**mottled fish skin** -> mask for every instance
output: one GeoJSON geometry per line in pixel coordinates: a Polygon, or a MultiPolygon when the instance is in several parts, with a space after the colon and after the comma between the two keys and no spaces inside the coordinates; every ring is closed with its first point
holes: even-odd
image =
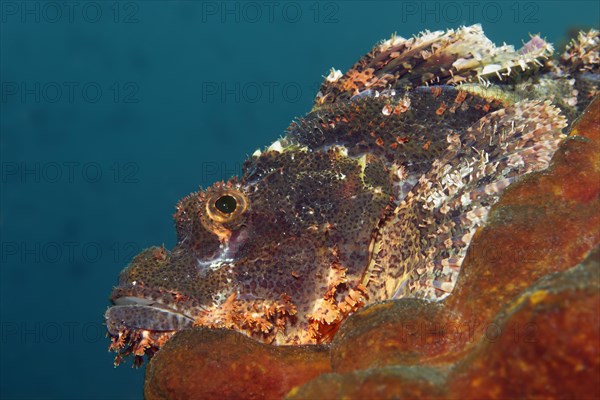
{"type": "Polygon", "coordinates": [[[553,47],[536,35],[519,50],[507,45],[497,47],[486,38],[479,25],[441,32],[427,32],[407,40],[396,36],[379,44],[344,74],[333,69],[320,88],[311,112],[291,124],[284,136],[262,151],[256,151],[244,164],[242,175],[191,194],[178,203],[175,216],[178,244],[170,251],[158,246],[141,251],[122,272],[111,297],[115,305],[105,315],[117,365],[127,354],[133,354],[137,365],[161,347],[176,331],[195,325],[234,329],[264,342],[276,344],[301,344],[327,342],[350,313],[365,305],[390,298],[411,297],[439,300],[451,293],[473,233],[485,223],[490,208],[509,184],[528,173],[545,169],[572,121],[598,92],[599,32],[579,33],[560,58],[551,58],[553,47]]]}

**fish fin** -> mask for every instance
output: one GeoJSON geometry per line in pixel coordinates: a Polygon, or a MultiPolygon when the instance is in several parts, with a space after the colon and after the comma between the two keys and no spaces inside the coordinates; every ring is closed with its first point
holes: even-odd
{"type": "Polygon", "coordinates": [[[380,42],[345,73],[333,68],[322,84],[314,102],[313,109],[317,109],[323,105],[343,102],[366,93],[374,95],[394,91],[405,91],[423,85],[458,84],[473,82],[480,83],[488,83],[492,80],[507,81],[529,70],[543,66],[542,61],[553,53],[553,46],[538,36],[533,36],[519,51],[510,45],[495,46],[484,34],[480,24],[445,31],[426,31],[408,39],[393,35],[390,39],[380,42]]]}
{"type": "Polygon", "coordinates": [[[523,101],[486,115],[466,130],[462,135],[454,137],[444,155],[434,162],[431,169],[421,177],[413,189],[395,210],[395,214],[380,230],[378,236],[378,253],[373,255],[372,264],[380,267],[366,278],[378,283],[371,287],[365,282],[371,297],[382,298],[418,297],[436,300],[445,297],[453,288],[461,265],[471,240],[477,229],[485,224],[491,206],[495,204],[506,187],[525,174],[545,169],[564,136],[561,131],[566,125],[566,119],[551,102],[523,101]],[[384,289],[375,286],[384,284],[384,289]]]}

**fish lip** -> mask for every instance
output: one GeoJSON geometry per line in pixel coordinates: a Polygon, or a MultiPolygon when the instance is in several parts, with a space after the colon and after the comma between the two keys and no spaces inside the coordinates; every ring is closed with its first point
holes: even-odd
{"type": "Polygon", "coordinates": [[[173,293],[162,293],[142,287],[131,285],[119,286],[114,289],[110,298],[113,305],[106,310],[105,317],[106,325],[110,334],[116,335],[124,329],[135,330],[160,331],[177,331],[193,325],[195,320],[194,303],[185,300],[175,301],[173,296],[177,295],[173,293]],[[159,329],[151,324],[143,324],[133,316],[136,312],[150,316],[154,314],[157,318],[162,319],[168,318],[173,321],[178,321],[171,326],[159,329]],[[127,315],[130,318],[124,318],[123,315],[127,315]]]}
{"type": "Polygon", "coordinates": [[[175,310],[148,305],[134,304],[129,303],[124,305],[116,305],[109,308],[105,314],[106,324],[108,332],[113,336],[118,336],[122,333],[128,331],[132,331],[161,334],[162,333],[179,331],[193,326],[193,319],[175,310]]]}
{"type": "Polygon", "coordinates": [[[190,298],[182,295],[174,291],[158,290],[151,289],[140,285],[132,284],[116,286],[111,293],[110,300],[114,305],[155,305],[161,308],[169,309],[174,312],[186,315],[191,318],[187,313],[194,314],[189,311],[193,309],[198,305],[190,298]]]}
{"type": "Polygon", "coordinates": [[[134,306],[144,306],[178,315],[182,316],[193,321],[194,317],[190,316],[185,312],[172,307],[159,301],[150,298],[134,296],[122,296],[112,299],[114,305],[113,307],[117,306],[121,307],[134,306]]]}

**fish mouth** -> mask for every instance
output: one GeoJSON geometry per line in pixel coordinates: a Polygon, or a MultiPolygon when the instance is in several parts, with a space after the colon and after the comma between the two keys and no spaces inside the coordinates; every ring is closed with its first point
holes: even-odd
{"type": "Polygon", "coordinates": [[[112,340],[108,350],[116,352],[115,365],[119,365],[127,355],[134,354],[134,366],[142,366],[145,355],[149,360],[176,332],[193,326],[194,320],[190,313],[175,305],[168,305],[161,301],[150,297],[124,293],[123,289],[117,288],[112,297],[113,306],[108,308],[105,314],[105,318],[108,334],[112,340]]]}
{"type": "Polygon", "coordinates": [[[106,311],[105,316],[107,323],[107,327],[110,334],[116,334],[123,329],[140,329],[158,332],[181,330],[192,326],[194,319],[182,312],[152,299],[130,296],[116,298],[113,301],[115,305],[111,307],[106,311]]]}

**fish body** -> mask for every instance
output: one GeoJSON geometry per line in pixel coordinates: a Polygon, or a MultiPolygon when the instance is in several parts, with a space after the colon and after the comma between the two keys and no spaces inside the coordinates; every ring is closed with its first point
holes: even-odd
{"type": "Polygon", "coordinates": [[[439,301],[451,293],[473,233],[485,223],[488,212],[506,187],[523,175],[546,168],[570,125],[597,92],[600,39],[597,30],[579,34],[559,58],[552,58],[553,47],[536,35],[519,50],[507,45],[497,47],[487,39],[478,25],[442,32],[426,32],[409,39],[394,36],[378,44],[345,73],[332,69],[320,89],[311,112],[293,121],[283,136],[263,150],[258,150],[244,163],[242,175],[191,194],[179,202],[174,216],[178,240],[175,248],[153,247],[140,252],[121,273],[105,317],[118,362],[132,352],[140,363],[144,354],[151,356],[177,331],[194,326],[234,329],[264,342],[276,344],[303,344],[328,342],[346,316],[368,304],[388,299],[416,297],[439,301]]]}

